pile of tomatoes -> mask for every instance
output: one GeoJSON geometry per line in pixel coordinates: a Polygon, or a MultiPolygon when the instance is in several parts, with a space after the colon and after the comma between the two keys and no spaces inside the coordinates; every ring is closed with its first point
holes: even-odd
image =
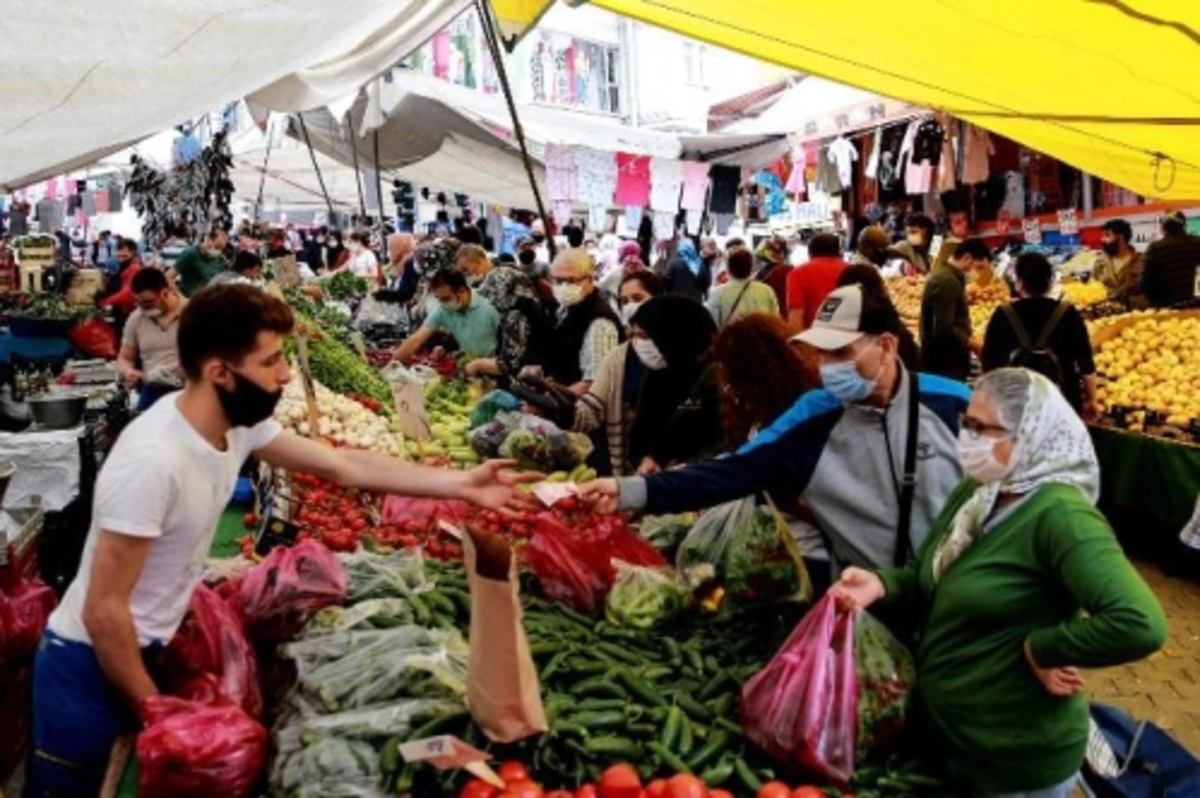
{"type": "MultiPolygon", "coordinates": [[[[733,794],[723,789],[710,789],[696,776],[685,773],[643,784],[636,768],[627,764],[619,764],[606,769],[596,784],[583,785],[574,791],[560,790],[545,792],[531,777],[525,766],[518,762],[505,762],[497,771],[505,786],[502,790],[481,779],[476,779],[467,784],[460,793],[459,798],[734,798],[733,794]]],[[[756,798],[828,798],[834,796],[850,798],[854,796],[809,785],[793,789],[781,782],[770,782],[759,789],[756,798]]]]}

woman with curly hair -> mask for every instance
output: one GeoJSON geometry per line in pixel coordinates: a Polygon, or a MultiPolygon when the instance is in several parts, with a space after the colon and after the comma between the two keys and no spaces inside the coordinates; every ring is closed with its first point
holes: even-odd
{"type": "MultiPolygon", "coordinates": [[[[711,359],[716,364],[721,387],[721,414],[725,445],[728,451],[736,451],[763,429],[769,426],[808,391],[821,386],[817,354],[810,346],[790,342],[792,334],[788,325],[777,315],[755,313],[737,319],[721,331],[711,349],[711,359]]],[[[832,579],[828,549],[820,530],[803,502],[797,496],[772,496],[783,513],[803,556],[815,590],[823,592],[832,579]]]]}

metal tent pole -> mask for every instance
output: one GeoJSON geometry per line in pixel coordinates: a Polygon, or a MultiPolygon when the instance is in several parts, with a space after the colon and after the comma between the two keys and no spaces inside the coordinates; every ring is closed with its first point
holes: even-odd
{"type": "Polygon", "coordinates": [[[327,221],[330,226],[334,225],[334,219],[335,215],[333,205],[325,184],[311,141],[305,120],[302,111],[297,116],[305,142],[326,204],[329,216],[327,221]]]}
{"type": "Polygon", "coordinates": [[[268,142],[263,164],[261,170],[260,183],[258,190],[255,206],[254,220],[257,224],[261,217],[262,202],[273,144],[273,125],[269,125],[267,132],[268,142]]]}
{"type": "MultiPolygon", "coordinates": [[[[480,18],[486,42],[496,70],[512,121],[514,133],[522,156],[524,166],[533,194],[537,211],[547,231],[553,229],[548,219],[544,202],[535,177],[533,162],[528,150],[524,132],[513,97],[494,19],[486,0],[474,0],[480,18]]],[[[546,238],[550,256],[552,260],[556,257],[557,251],[554,236],[548,234],[546,238]]]]}

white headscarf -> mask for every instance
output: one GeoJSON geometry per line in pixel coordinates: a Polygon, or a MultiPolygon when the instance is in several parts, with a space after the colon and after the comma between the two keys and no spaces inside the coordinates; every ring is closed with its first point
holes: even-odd
{"type": "Polygon", "coordinates": [[[983,534],[985,525],[1001,494],[1025,496],[1048,484],[1075,485],[1093,505],[1099,498],[1099,464],[1086,427],[1055,385],[1039,373],[1016,369],[1002,369],[983,377],[976,389],[997,403],[1004,400],[989,391],[989,382],[999,386],[1027,380],[1023,408],[996,408],[1003,415],[1005,410],[1019,410],[1020,415],[1012,453],[1015,463],[1008,476],[1000,482],[979,486],[955,515],[950,532],[937,547],[933,562],[934,580],[938,581],[947,568],[983,534]]]}

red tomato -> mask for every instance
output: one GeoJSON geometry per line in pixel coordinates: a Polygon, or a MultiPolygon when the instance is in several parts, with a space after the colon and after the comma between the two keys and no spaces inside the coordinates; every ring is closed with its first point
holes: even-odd
{"type": "Polygon", "coordinates": [[[580,786],[575,793],[575,798],[598,798],[598,793],[596,787],[593,785],[589,784],[580,786]]]}
{"type": "Polygon", "coordinates": [[[646,788],[646,792],[647,798],[664,798],[666,791],[668,782],[664,779],[657,779],[649,783],[646,788]]]}
{"type": "Polygon", "coordinates": [[[499,791],[492,785],[481,779],[474,779],[465,786],[461,792],[459,798],[495,798],[499,791]]]}
{"type": "Polygon", "coordinates": [[[528,781],[530,777],[528,770],[520,761],[506,761],[499,767],[498,772],[499,777],[507,784],[520,781],[528,781]]]}
{"type": "Polygon", "coordinates": [[[664,798],[705,798],[708,792],[706,787],[700,779],[690,774],[677,774],[668,781],[664,798]]]}
{"type": "Polygon", "coordinates": [[[507,783],[506,788],[499,794],[498,798],[543,798],[544,794],[542,788],[537,784],[529,780],[516,780],[507,783]]]}
{"type": "Polygon", "coordinates": [[[791,793],[791,798],[825,798],[826,794],[823,790],[817,787],[809,785],[805,785],[798,788],[791,793]]]}
{"type": "Polygon", "coordinates": [[[598,783],[598,790],[599,798],[638,798],[642,788],[639,774],[632,766],[625,764],[619,764],[608,768],[602,775],[598,783]]]}
{"type": "Polygon", "coordinates": [[[790,798],[792,792],[789,787],[781,782],[775,781],[764,784],[757,793],[757,798],[790,798]]]}
{"type": "Polygon", "coordinates": [[[574,798],[574,794],[572,792],[564,790],[557,790],[545,794],[545,798],[574,798]]]}
{"type": "Polygon", "coordinates": [[[248,529],[254,529],[258,526],[259,522],[257,514],[253,513],[247,513],[243,518],[243,524],[248,529]]]}
{"type": "Polygon", "coordinates": [[[720,789],[709,790],[708,798],[734,798],[734,796],[728,791],[720,789]]]}

